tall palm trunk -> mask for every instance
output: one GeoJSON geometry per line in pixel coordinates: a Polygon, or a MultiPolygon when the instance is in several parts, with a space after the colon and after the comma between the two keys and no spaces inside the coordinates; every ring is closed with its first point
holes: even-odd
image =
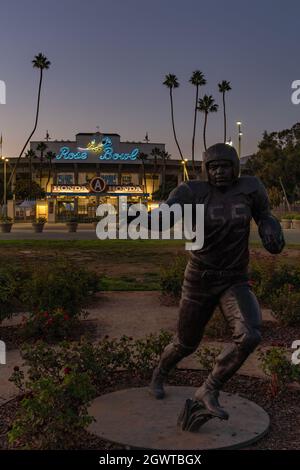
{"type": "Polygon", "coordinates": [[[162,195],[164,199],[165,196],[165,181],[166,177],[165,179],[166,171],[166,161],[164,153],[163,153],[162,157],[163,159],[163,163],[162,180],[162,195]]]}
{"type": "Polygon", "coordinates": [[[49,158],[48,171],[48,179],[46,185],[46,192],[48,192],[48,187],[50,180],[52,172],[52,160],[53,159],[49,158]]]}
{"type": "Polygon", "coordinates": [[[144,181],[145,193],[147,193],[147,186],[146,177],[145,164],[144,160],[142,160],[143,168],[143,175],[144,181]]]}
{"type": "Polygon", "coordinates": [[[209,113],[205,112],[205,117],[203,131],[203,139],[205,151],[207,150],[206,141],[206,134],[207,120],[208,114],[209,113]]]}
{"type": "Polygon", "coordinates": [[[178,142],[175,128],[174,117],[173,101],[172,88],[170,88],[170,97],[171,111],[171,115],[172,125],[174,137],[178,150],[180,154],[181,160],[184,160],[181,149],[178,142]]]}
{"type": "Polygon", "coordinates": [[[43,152],[41,152],[40,161],[40,175],[39,179],[40,183],[40,188],[42,183],[42,178],[43,162],[43,152]]]}
{"type": "Polygon", "coordinates": [[[30,200],[32,197],[32,158],[30,155],[29,160],[29,186],[30,200]]]}
{"type": "Polygon", "coordinates": [[[225,100],[225,92],[223,92],[223,97],[222,95],[223,101],[223,109],[224,125],[224,143],[226,143],[227,131],[226,115],[225,100]]]}
{"type": "Polygon", "coordinates": [[[196,99],[195,103],[194,120],[193,130],[192,145],[192,165],[193,171],[195,174],[195,138],[196,130],[197,112],[198,97],[199,91],[199,86],[196,86],[196,99]]]}
{"type": "Polygon", "coordinates": [[[41,90],[43,75],[43,69],[40,69],[40,75],[38,91],[37,105],[36,112],[34,127],[28,138],[25,143],[19,155],[16,163],[12,170],[8,183],[8,187],[11,182],[13,178],[20,160],[24,151],[31,139],[36,130],[38,121],[40,104],[40,100],[41,90]]]}
{"type": "Polygon", "coordinates": [[[154,159],[154,171],[152,175],[152,195],[154,191],[154,176],[156,175],[157,171],[157,157],[155,154],[154,159]]]}

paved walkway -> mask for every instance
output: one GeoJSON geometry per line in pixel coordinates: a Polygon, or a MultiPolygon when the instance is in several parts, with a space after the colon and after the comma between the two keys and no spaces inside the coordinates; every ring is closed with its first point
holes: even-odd
{"type": "MultiPolygon", "coordinates": [[[[175,333],[176,329],[178,310],[178,306],[162,306],[160,300],[160,293],[156,291],[148,291],[146,292],[107,292],[98,294],[98,300],[93,307],[89,309],[90,315],[86,321],[93,324],[96,330],[94,335],[99,339],[108,334],[111,338],[117,338],[126,335],[135,339],[144,337],[151,333],[158,333],[163,329],[175,333]]],[[[12,383],[8,380],[12,372],[15,365],[22,365],[22,360],[18,350],[7,351],[7,365],[0,365],[0,403],[14,396],[17,392],[12,383]]],[[[248,359],[238,373],[259,377],[264,376],[259,366],[257,353],[253,353],[248,359]]],[[[199,369],[199,365],[198,360],[194,354],[180,362],[179,368],[199,369]]],[[[3,326],[15,325],[19,323],[21,315],[2,322],[3,326]]],[[[205,345],[221,348],[227,343],[222,342],[205,340],[205,345]]],[[[263,319],[275,321],[269,310],[265,309],[263,312],[263,319]]]]}
{"type": "MultiPolygon", "coordinates": [[[[4,233],[0,233],[0,240],[56,240],[96,240],[97,238],[95,229],[93,224],[79,224],[78,229],[76,233],[68,233],[67,231],[66,224],[62,223],[50,224],[46,224],[43,233],[34,234],[31,223],[14,223],[11,233],[6,234],[4,233]]],[[[300,244],[300,230],[296,229],[283,230],[287,244],[300,244]]],[[[250,240],[256,242],[260,240],[256,227],[251,231],[250,240]]]]}

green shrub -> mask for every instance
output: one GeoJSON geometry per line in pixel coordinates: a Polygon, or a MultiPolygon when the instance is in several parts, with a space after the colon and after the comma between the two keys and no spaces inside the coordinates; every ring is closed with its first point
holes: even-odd
{"type": "Polygon", "coordinates": [[[88,303],[89,297],[97,291],[100,287],[100,281],[97,275],[86,270],[67,260],[60,260],[60,259],[45,266],[40,266],[34,269],[24,286],[23,295],[23,300],[29,311],[38,312],[44,311],[49,312],[59,308],[63,309],[68,315],[73,316],[79,314],[88,303]]]}
{"type": "Polygon", "coordinates": [[[300,326],[300,290],[297,291],[293,285],[289,284],[284,284],[282,288],[277,290],[270,298],[269,304],[274,316],[278,319],[283,326],[300,326]]]}
{"type": "Polygon", "coordinates": [[[287,357],[285,349],[277,347],[273,347],[273,348],[260,352],[259,357],[261,364],[262,369],[265,374],[269,377],[270,381],[270,388],[272,396],[276,396],[281,389],[288,383],[294,381],[300,382],[300,370],[299,366],[292,364],[290,358],[287,357]]]}
{"type": "Polygon", "coordinates": [[[161,290],[162,294],[166,295],[170,295],[178,299],[180,298],[185,269],[187,262],[187,257],[183,255],[181,256],[176,256],[174,260],[171,262],[170,266],[162,268],[160,274],[160,282],[161,290]]]}
{"type": "Polygon", "coordinates": [[[89,376],[86,372],[80,372],[75,368],[67,367],[54,374],[49,372],[35,380],[28,380],[25,386],[21,376],[18,380],[16,370],[14,379],[15,383],[19,382],[22,388],[26,387],[25,395],[20,404],[20,408],[11,430],[8,435],[10,445],[16,444],[28,449],[65,449],[74,446],[79,439],[81,433],[94,419],[88,415],[87,409],[90,401],[94,396],[95,392],[89,376]]]}
{"type": "Polygon", "coordinates": [[[277,295],[278,291],[282,289],[284,285],[289,284],[296,291],[300,291],[300,265],[292,265],[285,262],[279,262],[274,258],[270,258],[266,256],[259,259],[254,259],[251,261],[249,273],[253,290],[260,301],[264,304],[269,306],[269,305],[273,298],[277,295]]]}
{"type": "Polygon", "coordinates": [[[9,317],[20,308],[20,298],[22,290],[22,286],[26,277],[26,274],[23,269],[15,267],[6,266],[0,268],[0,322],[4,319],[9,317]]]}
{"type": "Polygon", "coordinates": [[[38,217],[35,222],[38,224],[45,224],[47,221],[48,220],[44,217],[38,217]]]}
{"type": "Polygon", "coordinates": [[[6,216],[0,216],[0,223],[9,224],[7,223],[12,223],[13,221],[14,220],[10,217],[6,216]]]}
{"type": "Polygon", "coordinates": [[[288,213],[287,213],[281,216],[281,220],[291,220],[295,218],[295,214],[290,212],[288,213]]]}
{"type": "Polygon", "coordinates": [[[199,363],[204,370],[212,370],[215,364],[217,356],[220,354],[221,350],[220,348],[209,347],[205,346],[202,346],[196,351],[195,355],[198,359],[199,363]]]}
{"type": "Polygon", "coordinates": [[[20,404],[20,408],[9,435],[10,444],[20,445],[26,448],[51,449],[61,449],[74,447],[80,438],[81,432],[93,419],[87,414],[87,408],[91,400],[102,390],[105,383],[110,383],[113,373],[122,368],[144,377],[154,368],[163,349],[171,341],[171,335],[164,331],[157,335],[151,334],[145,338],[136,340],[125,336],[117,340],[106,338],[97,344],[93,344],[85,340],[75,343],[64,342],[53,348],[40,340],[34,346],[30,345],[23,346],[22,356],[25,361],[24,365],[28,367],[26,381],[24,372],[16,366],[10,380],[17,386],[24,396],[20,404]]]}
{"type": "Polygon", "coordinates": [[[151,334],[144,338],[135,340],[132,345],[131,368],[137,373],[141,373],[146,376],[151,373],[154,367],[156,366],[160,356],[165,347],[171,342],[172,336],[169,332],[162,330],[159,335],[151,334]]]}
{"type": "Polygon", "coordinates": [[[252,288],[259,301],[260,301],[264,304],[266,304],[268,300],[268,296],[270,295],[272,288],[272,275],[275,271],[276,262],[274,259],[266,256],[260,258],[255,258],[251,259],[249,270],[249,274],[250,282],[252,288]]]}
{"type": "Polygon", "coordinates": [[[227,322],[224,317],[224,316],[219,308],[217,308],[214,313],[212,317],[209,321],[205,329],[205,335],[210,337],[211,338],[221,338],[225,336],[229,331],[229,328],[227,322]]]}

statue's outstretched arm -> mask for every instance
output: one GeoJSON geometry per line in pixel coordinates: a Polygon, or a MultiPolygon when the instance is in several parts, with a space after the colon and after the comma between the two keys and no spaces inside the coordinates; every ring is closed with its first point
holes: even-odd
{"type": "Polygon", "coordinates": [[[266,250],[273,254],[279,254],[283,249],[285,245],[284,237],[281,226],[277,218],[273,216],[270,210],[270,206],[268,196],[265,188],[260,181],[258,189],[254,195],[253,214],[254,219],[258,226],[259,235],[266,250]]]}
{"type": "MultiPolygon", "coordinates": [[[[167,199],[164,203],[171,208],[172,205],[176,204],[180,205],[183,213],[184,204],[193,204],[193,194],[189,186],[185,183],[181,183],[181,184],[171,191],[167,199]]],[[[159,231],[162,232],[162,215],[161,210],[159,208],[151,210],[148,215],[148,227],[151,228],[151,221],[153,216],[157,215],[159,223],[159,231]]],[[[174,213],[171,209],[170,214],[170,227],[173,227],[175,223],[179,220],[177,217],[176,210],[174,213]]],[[[128,223],[135,219],[137,216],[127,216],[128,223]]]]}

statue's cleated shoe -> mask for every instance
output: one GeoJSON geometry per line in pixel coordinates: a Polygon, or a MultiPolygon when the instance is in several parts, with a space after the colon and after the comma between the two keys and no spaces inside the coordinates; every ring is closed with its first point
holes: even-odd
{"type": "Polygon", "coordinates": [[[163,375],[160,369],[156,368],[153,372],[152,379],[149,388],[151,394],[157,399],[163,399],[165,396],[165,392],[163,384],[164,383],[165,375],[163,375]]]}
{"type": "Polygon", "coordinates": [[[212,390],[207,387],[205,383],[196,391],[194,398],[202,404],[212,415],[224,420],[228,420],[229,416],[225,409],[221,407],[218,400],[219,392],[216,388],[212,390]]]}

